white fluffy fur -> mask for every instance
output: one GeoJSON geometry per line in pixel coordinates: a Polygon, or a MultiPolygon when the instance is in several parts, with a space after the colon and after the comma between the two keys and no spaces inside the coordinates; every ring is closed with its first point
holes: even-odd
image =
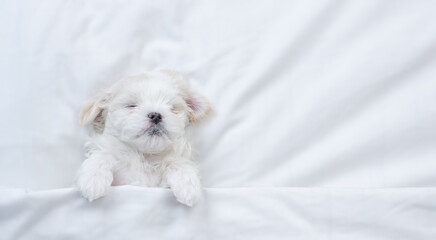
{"type": "Polygon", "coordinates": [[[179,73],[166,70],[151,72],[141,75],[129,77],[119,81],[112,86],[97,99],[86,104],[82,111],[81,121],[82,125],[93,124],[93,130],[87,145],[88,151],[87,158],[80,167],[77,177],[77,185],[82,195],[90,201],[101,197],[108,193],[111,185],[132,185],[152,187],[170,187],[178,201],[192,207],[202,196],[198,167],[191,159],[191,147],[185,136],[185,127],[206,117],[211,110],[208,100],[190,89],[185,79],[179,73]],[[162,116],[162,122],[157,125],[151,122],[147,115],[152,112],[159,112],[162,116]],[[151,129],[157,129],[158,134],[151,134],[151,129]]]}

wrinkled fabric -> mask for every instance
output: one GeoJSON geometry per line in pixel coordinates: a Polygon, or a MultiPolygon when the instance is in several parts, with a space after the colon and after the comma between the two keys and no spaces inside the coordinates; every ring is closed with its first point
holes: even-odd
{"type": "Polygon", "coordinates": [[[109,1],[29,1],[0,1],[0,187],[0,231],[6,239],[35,239],[134,238],[149,236],[173,239],[177,236],[186,239],[264,239],[268,236],[283,239],[435,239],[436,213],[435,203],[436,169],[436,16],[436,1],[278,1],[109,1]],[[90,204],[82,200],[74,189],[60,189],[71,187],[77,170],[83,160],[86,131],[78,122],[81,105],[100,88],[128,75],[136,74],[157,68],[172,68],[186,74],[193,86],[210,99],[215,109],[213,117],[189,130],[206,191],[205,204],[191,210],[175,203],[168,190],[119,187],[108,197],[90,204]]]}
{"type": "Polygon", "coordinates": [[[0,226],[4,239],[333,239],[337,240],[360,239],[434,239],[436,235],[434,224],[436,201],[428,201],[436,198],[435,188],[347,189],[309,188],[217,188],[205,189],[204,201],[194,208],[189,208],[176,202],[168,189],[144,188],[130,186],[112,187],[108,196],[90,203],[81,197],[78,192],[70,189],[63,189],[35,192],[26,192],[22,190],[4,190],[0,196],[0,207],[2,211],[0,226]]]}

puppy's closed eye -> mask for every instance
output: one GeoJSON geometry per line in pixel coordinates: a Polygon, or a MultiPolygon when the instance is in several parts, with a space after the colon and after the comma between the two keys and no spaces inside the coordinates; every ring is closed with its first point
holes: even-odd
{"type": "Polygon", "coordinates": [[[135,104],[129,104],[124,107],[126,108],[135,108],[138,106],[135,104]]]}
{"type": "Polygon", "coordinates": [[[183,110],[183,106],[182,106],[178,104],[174,104],[173,106],[172,104],[171,111],[176,114],[177,114],[182,112],[183,110]]]}

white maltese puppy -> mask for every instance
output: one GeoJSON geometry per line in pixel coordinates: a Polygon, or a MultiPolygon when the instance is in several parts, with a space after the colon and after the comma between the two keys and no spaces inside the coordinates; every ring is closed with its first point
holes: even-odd
{"type": "Polygon", "coordinates": [[[191,147],[185,136],[185,129],[189,124],[197,122],[206,117],[211,111],[211,106],[206,98],[190,89],[187,82],[181,74],[168,70],[161,70],[122,79],[109,88],[105,93],[96,100],[85,105],[82,111],[81,120],[82,125],[92,124],[93,130],[87,145],[88,150],[87,157],[80,168],[77,177],[77,185],[82,195],[90,201],[104,196],[113,185],[131,185],[153,187],[170,187],[178,201],[191,207],[201,198],[202,194],[198,168],[191,158],[191,147]]]}

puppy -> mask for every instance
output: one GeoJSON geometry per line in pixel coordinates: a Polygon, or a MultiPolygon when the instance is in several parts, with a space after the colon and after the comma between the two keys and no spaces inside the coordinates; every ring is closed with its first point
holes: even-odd
{"type": "Polygon", "coordinates": [[[89,140],[86,145],[88,150],[87,158],[80,167],[76,180],[77,186],[83,196],[90,201],[104,196],[108,191],[111,185],[131,185],[151,187],[170,187],[176,199],[187,206],[192,206],[201,198],[202,194],[198,168],[191,158],[191,147],[185,135],[185,129],[189,124],[196,123],[208,116],[211,111],[210,103],[205,97],[191,90],[185,78],[179,73],[168,70],[152,71],[142,75],[128,77],[119,81],[112,86],[101,96],[85,105],[82,111],[81,120],[82,125],[92,124],[92,132],[89,140]]]}

